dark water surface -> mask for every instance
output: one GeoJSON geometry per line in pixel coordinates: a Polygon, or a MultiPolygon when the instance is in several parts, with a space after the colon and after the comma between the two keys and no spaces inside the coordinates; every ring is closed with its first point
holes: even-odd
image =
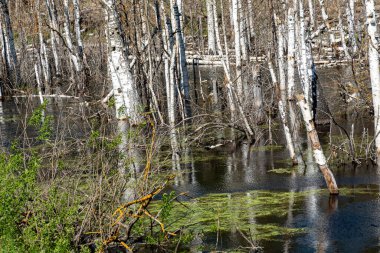
{"type": "MultiPolygon", "coordinates": [[[[238,227],[252,227],[250,231],[252,241],[265,252],[380,252],[380,169],[364,163],[356,168],[349,166],[332,166],[339,187],[343,189],[341,195],[333,198],[325,191],[318,191],[325,188],[325,182],[319,170],[313,162],[311,153],[305,138],[299,140],[304,148],[304,157],[307,167],[291,167],[283,140],[282,128],[274,131],[275,146],[265,148],[266,140],[262,139],[253,146],[245,143],[241,143],[213,150],[199,149],[188,152],[188,162],[182,168],[187,172],[177,177],[167,191],[188,192],[194,201],[211,198],[209,208],[215,208],[217,201],[222,205],[214,210],[222,210],[236,217],[226,217],[227,221],[221,219],[220,223],[231,224],[230,228],[225,227],[212,231],[202,228],[194,240],[192,250],[193,252],[220,250],[236,250],[248,252],[249,243],[240,233],[238,227]],[[265,203],[252,203],[266,194],[265,190],[273,194],[268,200],[269,208],[273,205],[276,214],[262,214],[260,210],[268,207],[265,203]],[[287,230],[276,235],[265,236],[278,228],[296,228],[303,232],[291,233],[287,230]],[[257,235],[268,225],[273,225],[273,231],[269,228],[260,238],[254,234],[257,227],[257,235]],[[274,204],[269,202],[275,201],[278,196],[279,202],[274,204]]],[[[325,70],[320,72],[320,80],[325,89],[325,94],[331,110],[339,124],[350,130],[354,122],[354,135],[358,137],[362,135],[363,129],[367,129],[371,133],[373,126],[369,117],[344,107],[337,92],[337,83],[349,81],[351,77],[346,68],[325,70]]],[[[13,102],[0,102],[0,146],[9,146],[12,139],[20,133],[21,114],[13,102]]],[[[320,138],[325,145],[329,142],[329,131],[334,136],[342,136],[341,131],[335,126],[320,128],[320,138]]],[[[71,138],[75,138],[83,127],[74,122],[55,122],[55,125],[62,127],[73,127],[71,138]]],[[[70,104],[62,105],[65,111],[50,109],[53,115],[70,112],[70,104]]],[[[207,71],[203,70],[203,80],[211,81],[207,71]]],[[[210,93],[211,87],[204,87],[204,93],[210,93]]],[[[202,222],[206,229],[210,220],[202,222]]],[[[207,209],[207,203],[201,207],[207,209]]]]}

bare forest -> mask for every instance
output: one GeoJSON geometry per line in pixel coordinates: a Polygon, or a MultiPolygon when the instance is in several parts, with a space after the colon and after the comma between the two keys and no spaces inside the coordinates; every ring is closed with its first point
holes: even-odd
{"type": "Polygon", "coordinates": [[[0,0],[0,252],[378,252],[380,239],[379,195],[380,131],[379,1],[371,0],[15,0],[0,0]]]}

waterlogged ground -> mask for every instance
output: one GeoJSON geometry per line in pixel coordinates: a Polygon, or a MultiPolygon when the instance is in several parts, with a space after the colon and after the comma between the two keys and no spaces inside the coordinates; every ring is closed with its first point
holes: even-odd
{"type": "MultiPolygon", "coordinates": [[[[202,147],[195,149],[186,149],[182,157],[184,161],[172,185],[167,188],[165,192],[187,193],[175,205],[165,224],[169,231],[183,230],[193,235],[188,250],[195,252],[225,251],[234,252],[248,252],[254,247],[265,252],[380,252],[380,170],[364,163],[354,169],[351,165],[341,166],[336,163],[331,165],[340,189],[340,196],[332,198],[325,189],[325,183],[318,169],[315,165],[304,135],[298,140],[303,148],[303,157],[307,166],[294,167],[290,164],[281,129],[277,127],[273,133],[275,142],[269,146],[264,137],[252,146],[245,143],[231,143],[217,149],[207,150],[202,147]]],[[[372,123],[368,117],[351,109],[343,108],[337,92],[337,82],[345,82],[351,78],[345,69],[325,70],[320,76],[330,108],[340,125],[354,133],[356,148],[362,152],[368,137],[365,133],[371,135],[372,123]]],[[[23,134],[23,114],[14,103],[9,101],[0,103],[0,146],[10,147],[12,139],[23,134]]],[[[75,104],[58,102],[48,107],[48,113],[56,116],[54,126],[65,129],[68,134],[65,138],[76,140],[85,127],[79,121],[71,120],[66,116],[76,112],[77,108],[75,104]]],[[[330,142],[342,143],[347,140],[341,129],[334,126],[318,129],[325,149],[330,142]]],[[[205,96],[212,90],[210,85],[202,90],[205,96]]],[[[209,77],[203,69],[202,76],[203,80],[211,81],[209,77]]],[[[156,201],[153,205],[160,205],[160,201],[156,201]]]]}
{"type": "Polygon", "coordinates": [[[329,197],[328,192],[324,190],[307,190],[298,192],[268,191],[251,191],[236,193],[210,194],[184,202],[175,204],[174,211],[169,217],[169,223],[173,224],[166,229],[185,229],[195,235],[192,247],[192,251],[210,251],[214,250],[247,251],[254,245],[265,252],[378,252],[380,219],[378,215],[379,207],[379,192],[378,187],[362,187],[358,188],[342,188],[339,198],[329,197]]]}

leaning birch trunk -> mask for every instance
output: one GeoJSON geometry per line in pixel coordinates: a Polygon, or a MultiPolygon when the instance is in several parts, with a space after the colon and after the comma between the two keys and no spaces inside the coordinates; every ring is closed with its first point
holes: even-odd
{"type": "Polygon", "coordinates": [[[379,61],[379,57],[378,52],[379,46],[377,35],[378,37],[376,14],[374,4],[374,0],[365,0],[366,10],[367,26],[369,38],[368,45],[368,55],[370,72],[370,76],[372,91],[372,96],[374,111],[374,133],[376,152],[376,156],[377,164],[380,164],[380,101],[380,82],[379,61]]]}
{"type": "Polygon", "coordinates": [[[242,72],[241,51],[240,39],[241,37],[239,21],[239,14],[238,1],[240,0],[232,0],[232,9],[233,17],[234,37],[235,49],[236,69],[237,90],[238,97],[242,98],[243,94],[243,90],[242,77],[241,78],[242,72]]]}
{"type": "Polygon", "coordinates": [[[181,28],[180,14],[179,11],[177,4],[175,4],[173,8],[174,12],[176,28],[176,33],[177,41],[179,45],[179,53],[180,57],[179,58],[181,70],[181,89],[183,90],[184,96],[184,109],[186,118],[190,118],[192,116],[192,112],[190,102],[189,78],[189,77],[186,60],[185,45],[183,36],[181,28]]]}
{"type": "Polygon", "coordinates": [[[286,113],[286,107],[284,104],[284,102],[281,97],[281,93],[275,72],[271,61],[269,58],[268,63],[268,65],[272,82],[276,90],[276,95],[278,103],[278,106],[280,117],[281,122],[283,126],[286,141],[288,150],[289,151],[289,155],[293,163],[293,164],[297,164],[298,162],[294,147],[294,145],[290,130],[288,125],[286,113]]]}
{"type": "Polygon", "coordinates": [[[213,9],[217,7],[214,4],[214,0],[208,0],[206,1],[207,13],[207,22],[208,42],[208,54],[212,55],[216,54],[216,50],[215,31],[215,24],[214,13],[213,9]]]}
{"type": "Polygon", "coordinates": [[[18,63],[15,45],[13,31],[9,13],[9,10],[7,0],[0,0],[1,10],[5,25],[4,34],[5,38],[7,42],[7,47],[9,48],[8,53],[9,64],[11,68],[12,80],[13,83],[17,85],[20,81],[20,71],[18,63]]]}
{"type": "Polygon", "coordinates": [[[323,152],[313,120],[313,119],[309,105],[307,101],[303,95],[297,95],[296,98],[301,111],[304,122],[306,127],[307,133],[312,145],[314,159],[322,173],[324,177],[327,186],[331,195],[335,195],[339,194],[338,186],[337,185],[333,174],[329,168],[327,162],[326,158],[323,152]]]}

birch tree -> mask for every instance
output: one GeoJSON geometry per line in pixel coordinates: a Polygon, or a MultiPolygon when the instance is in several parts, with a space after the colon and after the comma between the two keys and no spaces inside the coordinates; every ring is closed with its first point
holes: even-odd
{"type": "Polygon", "coordinates": [[[192,116],[192,112],[190,102],[189,78],[188,70],[187,68],[185,46],[183,35],[181,28],[181,18],[180,20],[181,13],[179,12],[178,5],[174,3],[173,10],[175,19],[176,35],[177,41],[179,45],[179,59],[181,71],[181,89],[183,90],[184,96],[185,117],[189,118],[192,116]]]}
{"type": "Polygon", "coordinates": [[[380,164],[380,101],[380,81],[379,60],[379,56],[378,51],[379,47],[378,34],[376,14],[375,9],[374,0],[365,0],[366,13],[368,36],[369,34],[368,43],[368,56],[370,72],[370,76],[372,91],[372,96],[374,111],[374,133],[377,163],[380,164]]]}
{"type": "Polygon", "coordinates": [[[301,110],[303,119],[305,124],[308,136],[311,143],[314,159],[323,175],[327,186],[331,195],[336,195],[339,193],[338,187],[334,176],[328,166],[326,158],[323,152],[313,120],[313,118],[310,107],[308,102],[303,95],[297,95],[297,102],[301,110]]]}
{"type": "Polygon", "coordinates": [[[2,17],[3,29],[4,40],[5,44],[3,44],[4,49],[2,49],[7,51],[7,58],[10,69],[10,73],[12,77],[11,80],[12,83],[17,85],[19,83],[20,79],[20,72],[16,51],[12,26],[9,11],[8,5],[8,1],[6,0],[0,0],[0,5],[2,17]]]}
{"type": "Polygon", "coordinates": [[[233,25],[234,29],[234,41],[235,49],[236,69],[237,90],[238,97],[243,97],[243,93],[242,72],[241,51],[241,44],[240,46],[241,40],[240,41],[241,36],[239,20],[239,8],[238,1],[241,1],[239,0],[232,0],[233,25]]]}
{"type": "Polygon", "coordinates": [[[355,33],[355,1],[353,0],[348,0],[346,3],[346,12],[348,24],[349,39],[352,52],[352,53],[356,53],[357,51],[357,43],[355,33]]]}
{"type": "Polygon", "coordinates": [[[61,75],[61,66],[60,59],[58,53],[58,47],[57,49],[58,39],[56,33],[58,30],[57,12],[55,6],[54,0],[47,0],[45,1],[48,13],[49,18],[50,34],[50,40],[51,48],[54,60],[55,72],[56,75],[59,76],[61,75]]]}
{"type": "Polygon", "coordinates": [[[215,30],[215,23],[214,12],[214,8],[216,8],[215,1],[216,0],[208,0],[206,1],[207,17],[207,21],[208,41],[208,53],[212,55],[216,53],[216,49],[215,30]]]}
{"type": "Polygon", "coordinates": [[[79,57],[77,53],[74,51],[73,46],[71,35],[70,27],[70,23],[69,4],[69,0],[65,0],[63,1],[64,13],[64,34],[66,42],[67,47],[69,51],[70,58],[74,66],[76,72],[80,72],[82,67],[80,63],[79,57]]]}
{"type": "Polygon", "coordinates": [[[81,17],[80,10],[79,0],[73,0],[74,14],[74,25],[76,37],[77,49],[78,61],[79,69],[81,70],[83,66],[84,54],[84,48],[82,40],[81,30],[80,21],[81,17]]]}
{"type": "Polygon", "coordinates": [[[139,112],[140,104],[134,79],[131,72],[128,57],[129,54],[128,49],[120,21],[119,13],[118,13],[115,0],[104,0],[103,2],[106,8],[106,25],[108,44],[108,66],[115,99],[116,117],[119,120],[128,120],[132,126],[141,123],[142,118],[139,112]]]}

